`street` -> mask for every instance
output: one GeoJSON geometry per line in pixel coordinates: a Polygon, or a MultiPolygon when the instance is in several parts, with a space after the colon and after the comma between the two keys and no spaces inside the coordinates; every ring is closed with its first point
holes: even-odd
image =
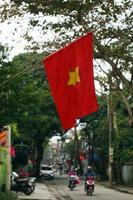
{"type": "Polygon", "coordinates": [[[104,186],[99,184],[95,184],[95,192],[94,192],[92,197],[91,196],[87,196],[83,188],[84,184],[84,182],[82,179],[79,185],[78,184],[74,191],[69,191],[71,190],[67,187],[68,183],[67,176],[65,175],[59,176],[61,175],[56,175],[55,179],[53,180],[48,181],[44,181],[44,182],[48,187],[49,189],[55,197],[59,200],[87,200],[88,198],[93,198],[93,200],[113,200],[129,200],[133,199],[133,196],[130,194],[123,193],[115,190],[114,189],[110,189],[104,186]]]}

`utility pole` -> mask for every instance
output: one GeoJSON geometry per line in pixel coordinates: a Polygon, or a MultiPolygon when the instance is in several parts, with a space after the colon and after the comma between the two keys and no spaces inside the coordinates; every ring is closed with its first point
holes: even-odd
{"type": "Polygon", "coordinates": [[[10,190],[10,184],[11,170],[11,157],[10,153],[11,145],[11,130],[10,126],[5,126],[4,129],[6,132],[6,164],[7,168],[6,179],[6,192],[9,192],[10,190]]]}
{"type": "Polygon", "coordinates": [[[113,125],[113,109],[112,94],[112,82],[111,75],[110,73],[108,77],[109,83],[109,90],[108,105],[108,111],[109,127],[109,166],[108,170],[109,174],[109,182],[111,189],[113,186],[113,150],[112,141],[113,125]]]}
{"type": "Polygon", "coordinates": [[[79,164],[80,170],[81,175],[83,172],[82,165],[79,155],[80,152],[79,151],[80,148],[78,136],[76,126],[75,126],[74,130],[74,134],[75,146],[76,144],[75,148],[76,152],[75,150],[75,155],[78,166],[79,164]]]}

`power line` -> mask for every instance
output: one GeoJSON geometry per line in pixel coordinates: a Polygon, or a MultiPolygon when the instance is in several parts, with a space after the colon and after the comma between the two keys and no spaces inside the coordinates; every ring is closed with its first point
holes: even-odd
{"type": "MultiPolygon", "coordinates": [[[[26,17],[20,18],[22,17],[14,18],[13,17],[5,20],[10,23],[13,21],[14,23],[14,21],[19,22],[23,21],[30,22],[30,20],[37,20],[45,18],[43,19],[47,21],[48,21],[48,17],[47,15],[43,15],[45,16],[32,16],[26,17]]],[[[50,16],[49,16],[49,20],[51,17],[51,19],[56,17],[52,15],[50,16]]]]}
{"type": "Polygon", "coordinates": [[[39,65],[41,62],[40,60],[39,62],[34,65],[32,65],[29,67],[23,70],[22,70],[14,75],[10,77],[1,83],[0,86],[1,87],[4,85],[8,84],[9,82],[21,76],[31,69],[35,66],[39,65]]]}

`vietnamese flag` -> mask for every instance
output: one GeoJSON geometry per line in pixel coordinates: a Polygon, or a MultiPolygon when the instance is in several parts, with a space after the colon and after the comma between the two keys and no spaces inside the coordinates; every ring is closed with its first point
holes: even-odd
{"type": "Polygon", "coordinates": [[[52,95],[53,96],[63,129],[67,130],[75,126],[76,120],[98,110],[98,106],[95,93],[94,81],[93,70],[93,49],[92,45],[93,41],[93,37],[92,33],[88,33],[75,41],[49,56],[44,58],[43,62],[50,87],[52,95]]]}

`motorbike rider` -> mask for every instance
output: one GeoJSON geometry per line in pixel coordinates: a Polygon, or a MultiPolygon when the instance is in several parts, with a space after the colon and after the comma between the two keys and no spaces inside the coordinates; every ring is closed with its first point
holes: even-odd
{"type": "MultiPolygon", "coordinates": [[[[86,173],[84,174],[86,178],[85,179],[85,191],[86,189],[86,182],[88,178],[89,177],[93,177],[94,179],[94,173],[91,166],[88,166],[86,173]]],[[[94,185],[93,187],[93,192],[94,190],[94,185]]]]}
{"type": "MultiPolygon", "coordinates": [[[[72,165],[69,172],[68,173],[69,178],[71,176],[76,176],[77,174],[73,166],[72,165]]],[[[71,179],[70,181],[69,179],[69,187],[70,185],[71,179]]]]}

